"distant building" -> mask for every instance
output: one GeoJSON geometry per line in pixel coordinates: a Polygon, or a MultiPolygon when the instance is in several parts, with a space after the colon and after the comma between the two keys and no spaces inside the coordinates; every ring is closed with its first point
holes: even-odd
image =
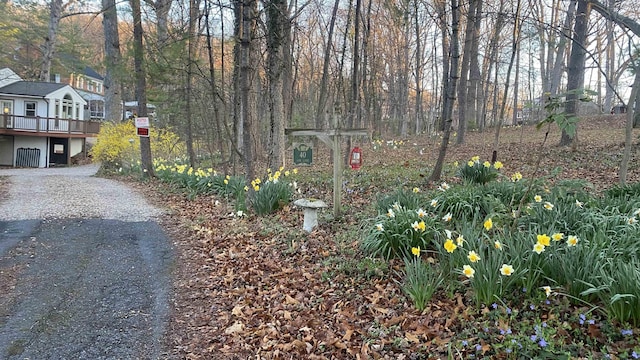
{"type": "Polygon", "coordinates": [[[85,106],[86,118],[94,120],[104,120],[105,116],[104,107],[105,107],[104,94],[104,77],[102,76],[93,69],[86,66],[82,74],[72,73],[69,79],[69,84],[76,89],[81,96],[87,101],[87,105],[85,106]]]}

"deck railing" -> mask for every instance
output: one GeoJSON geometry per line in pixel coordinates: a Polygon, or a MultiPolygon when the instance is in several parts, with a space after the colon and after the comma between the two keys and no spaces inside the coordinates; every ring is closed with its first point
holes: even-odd
{"type": "Polygon", "coordinates": [[[59,134],[63,133],[70,134],[79,134],[94,135],[98,133],[100,129],[100,122],[87,120],[67,119],[55,118],[24,116],[9,114],[2,114],[0,117],[0,130],[4,129],[8,130],[41,133],[48,133],[59,134]]]}

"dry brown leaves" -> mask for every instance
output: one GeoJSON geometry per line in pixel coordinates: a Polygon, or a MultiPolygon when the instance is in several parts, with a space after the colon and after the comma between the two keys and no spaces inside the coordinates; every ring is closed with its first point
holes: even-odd
{"type": "MultiPolygon", "coordinates": [[[[287,209],[267,218],[229,216],[234,211],[220,199],[205,196],[189,202],[183,195],[170,193],[165,185],[151,182],[137,186],[154,201],[172,209],[172,214],[163,219],[163,225],[174,240],[177,253],[173,317],[168,334],[168,345],[176,358],[195,359],[382,359],[412,358],[411,354],[420,353],[435,358],[445,355],[448,343],[454,333],[473,319],[462,297],[439,296],[423,313],[415,312],[393,279],[375,279],[365,282],[332,270],[328,259],[341,253],[333,239],[341,227],[323,224],[310,235],[301,231],[301,214],[295,209],[287,209]]],[[[581,122],[580,145],[575,152],[556,146],[560,133],[554,129],[544,147],[541,174],[547,174],[554,167],[563,166],[562,178],[584,178],[599,186],[617,183],[617,170],[624,137],[622,117],[609,117],[604,123],[581,122]]],[[[505,163],[505,172],[521,171],[527,176],[539,154],[537,150],[545,133],[530,129],[503,129],[498,159],[505,163]]],[[[450,147],[448,161],[465,160],[477,154],[488,160],[491,154],[493,134],[469,133],[467,145],[450,147]]],[[[365,166],[382,166],[388,162],[419,158],[416,148],[422,147],[434,149],[420,160],[435,159],[437,142],[420,143],[418,138],[413,146],[368,159],[365,166]]],[[[349,200],[351,206],[363,206],[373,199],[360,196],[349,200]]],[[[637,181],[638,173],[631,171],[630,180],[637,181]]],[[[358,239],[353,239],[352,250],[356,250],[358,239]]],[[[365,193],[376,193],[374,187],[365,193]]]]}

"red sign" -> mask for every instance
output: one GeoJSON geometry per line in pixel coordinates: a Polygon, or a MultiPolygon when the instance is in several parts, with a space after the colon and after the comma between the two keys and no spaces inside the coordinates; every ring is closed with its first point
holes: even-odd
{"type": "Polygon", "coordinates": [[[149,128],[142,127],[138,127],[136,130],[138,136],[145,137],[149,137],[149,128]]]}

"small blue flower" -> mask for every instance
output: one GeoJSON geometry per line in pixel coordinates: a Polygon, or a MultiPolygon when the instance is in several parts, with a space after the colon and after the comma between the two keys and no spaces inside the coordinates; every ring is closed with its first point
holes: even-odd
{"type": "Polygon", "coordinates": [[[533,334],[535,335],[531,335],[530,337],[531,341],[534,341],[534,343],[537,339],[537,335],[533,334]]]}
{"type": "Polygon", "coordinates": [[[589,321],[588,319],[588,324],[592,324],[591,325],[595,324],[595,320],[591,319],[589,321]]]}
{"type": "Polygon", "coordinates": [[[507,307],[506,309],[506,313],[509,314],[513,313],[512,312],[511,308],[507,307]]]}
{"type": "Polygon", "coordinates": [[[538,345],[541,347],[545,347],[547,346],[547,342],[542,338],[538,341],[538,345]]]}
{"type": "Polygon", "coordinates": [[[535,305],[531,304],[530,307],[531,310],[534,310],[535,309],[535,305]]]}
{"type": "Polygon", "coordinates": [[[633,335],[633,330],[631,329],[622,329],[621,331],[621,335],[626,336],[633,335]]]}
{"type": "Polygon", "coordinates": [[[506,333],[508,334],[512,334],[512,332],[510,328],[508,328],[506,333]]]}
{"type": "Polygon", "coordinates": [[[507,348],[506,351],[506,353],[511,353],[512,351],[512,349],[511,348],[507,348]]]}
{"type": "Polygon", "coordinates": [[[546,306],[547,305],[551,304],[550,303],[550,302],[547,298],[545,301],[546,306]]]}
{"type": "Polygon", "coordinates": [[[584,314],[580,314],[579,317],[580,319],[584,321],[585,319],[586,321],[586,316],[584,314]]]}
{"type": "Polygon", "coordinates": [[[631,355],[633,357],[631,358],[638,359],[640,358],[640,355],[634,351],[633,351],[631,355]]]}
{"type": "Polygon", "coordinates": [[[477,344],[475,348],[477,350],[475,351],[479,351],[482,350],[482,346],[479,344],[477,344]]]}
{"type": "Polygon", "coordinates": [[[466,347],[467,345],[468,347],[468,341],[466,340],[462,340],[461,344],[466,347]]]}
{"type": "Polygon", "coordinates": [[[498,306],[497,303],[494,303],[491,305],[493,309],[497,309],[498,306]]]}
{"type": "Polygon", "coordinates": [[[542,322],[542,327],[545,327],[546,329],[547,325],[546,321],[544,322],[542,322]]]}
{"type": "Polygon", "coordinates": [[[522,292],[526,293],[527,292],[527,288],[525,287],[523,287],[522,290],[522,292]]]}

